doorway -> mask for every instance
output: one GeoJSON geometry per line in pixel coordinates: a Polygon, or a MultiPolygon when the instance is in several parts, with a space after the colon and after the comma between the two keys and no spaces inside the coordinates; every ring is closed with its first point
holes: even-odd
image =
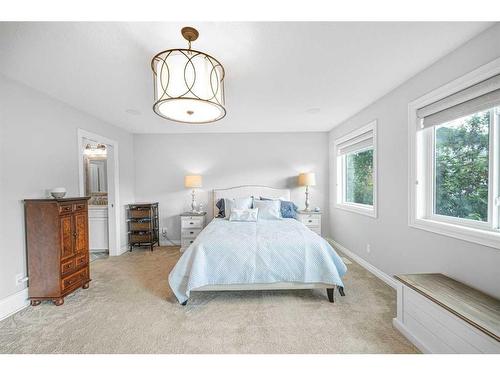
{"type": "Polygon", "coordinates": [[[121,255],[120,238],[119,187],[118,142],[94,133],[89,132],[78,128],[78,155],[79,189],[80,196],[90,196],[89,205],[89,239],[91,252],[107,252],[111,256],[121,255]]]}

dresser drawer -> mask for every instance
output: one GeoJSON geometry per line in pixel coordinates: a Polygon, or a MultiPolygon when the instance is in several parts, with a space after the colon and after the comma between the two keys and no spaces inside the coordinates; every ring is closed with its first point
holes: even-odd
{"type": "Polygon", "coordinates": [[[75,262],[76,268],[79,268],[87,264],[88,264],[88,254],[80,254],[82,255],[78,255],[75,259],[75,262]]]}
{"type": "Polygon", "coordinates": [[[320,226],[321,224],[321,218],[317,215],[310,215],[304,214],[306,215],[300,215],[300,221],[307,226],[320,226]]]}
{"type": "Polygon", "coordinates": [[[71,275],[66,277],[61,280],[61,287],[62,293],[67,292],[65,291],[71,290],[79,286],[85,282],[88,281],[88,269],[87,267],[71,275]]]}
{"type": "Polygon", "coordinates": [[[190,228],[203,228],[204,218],[202,217],[192,217],[186,216],[188,217],[182,217],[181,220],[181,228],[182,230],[190,228]]]}
{"type": "Polygon", "coordinates": [[[73,204],[73,210],[76,211],[82,211],[87,209],[87,204],[84,202],[80,202],[73,204]]]}
{"type": "Polygon", "coordinates": [[[201,229],[185,229],[181,231],[181,234],[182,238],[194,238],[198,236],[198,235],[201,231],[201,229]]]}
{"type": "Polygon", "coordinates": [[[67,213],[71,213],[73,210],[73,205],[71,204],[64,204],[59,206],[59,213],[63,214],[67,213]]]}
{"type": "Polygon", "coordinates": [[[76,267],[75,258],[72,258],[72,259],[62,262],[60,267],[61,271],[61,275],[65,275],[70,274],[78,267],[76,267]]]}

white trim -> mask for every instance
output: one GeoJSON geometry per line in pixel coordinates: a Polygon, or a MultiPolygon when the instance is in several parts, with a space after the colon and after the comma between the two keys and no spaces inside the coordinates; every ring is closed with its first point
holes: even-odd
{"type": "Polygon", "coordinates": [[[12,315],[21,310],[29,306],[28,293],[28,287],[18,292],[0,300],[0,321],[7,318],[12,315]]]}
{"type": "Polygon", "coordinates": [[[393,318],[392,322],[393,324],[394,329],[395,328],[423,353],[426,354],[431,354],[431,351],[407,329],[405,325],[396,318],[393,318]]]}
{"type": "Polygon", "coordinates": [[[327,241],[335,248],[339,250],[350,258],[357,263],[380,279],[392,288],[397,289],[398,283],[395,279],[374,266],[342,245],[330,238],[327,238],[327,241]]]}
{"type": "Polygon", "coordinates": [[[125,253],[129,250],[129,246],[127,244],[122,246],[121,245],[119,253],[118,253],[114,255],[119,256],[125,253]]]}
{"type": "MultiPolygon", "coordinates": [[[[430,129],[417,131],[417,110],[421,108],[489,78],[500,73],[500,57],[485,65],[434,90],[413,101],[408,104],[408,226],[471,242],[495,248],[500,248],[500,233],[492,228],[484,229],[464,225],[460,225],[461,221],[455,220],[455,224],[452,220],[433,220],[429,217],[426,197],[432,196],[429,191],[430,182],[426,181],[425,164],[429,164],[429,160],[425,161],[426,155],[419,161],[417,152],[426,145],[428,141],[423,133],[430,129]]],[[[495,168],[495,164],[491,164],[490,169],[495,168]]],[[[498,183],[494,177],[492,184],[498,183]]],[[[494,190],[498,190],[497,185],[493,185],[494,190]]],[[[496,140],[497,135],[493,134],[496,140]]],[[[435,219],[439,218],[434,215],[435,219]]]]}
{"type": "Polygon", "coordinates": [[[161,233],[160,235],[160,246],[181,246],[181,240],[179,239],[172,239],[168,240],[164,239],[161,238],[161,233]]]}
{"type": "Polygon", "coordinates": [[[112,148],[108,154],[108,162],[107,175],[109,184],[108,185],[109,198],[108,203],[108,224],[109,256],[117,256],[123,254],[122,248],[120,248],[120,232],[121,208],[119,196],[119,147],[118,142],[103,136],[79,128],[77,129],[78,157],[79,189],[80,196],[85,196],[84,182],[83,159],[83,138],[88,139],[111,146],[112,148]]]}
{"type": "Polygon", "coordinates": [[[357,129],[352,131],[345,135],[334,140],[333,144],[332,163],[335,167],[336,171],[334,175],[335,180],[334,187],[334,207],[340,209],[368,216],[376,219],[378,215],[378,149],[377,120],[374,120],[369,123],[357,129]],[[338,150],[339,146],[346,142],[369,132],[371,132],[373,141],[371,148],[373,148],[373,206],[366,205],[343,201],[344,187],[344,164],[343,160],[345,159],[343,155],[338,155],[338,150]],[[339,188],[339,182],[343,186],[339,188]]]}

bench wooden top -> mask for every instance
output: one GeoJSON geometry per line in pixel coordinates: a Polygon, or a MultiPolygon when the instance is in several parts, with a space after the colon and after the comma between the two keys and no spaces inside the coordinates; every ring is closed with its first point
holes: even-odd
{"type": "Polygon", "coordinates": [[[404,275],[396,275],[395,278],[414,290],[421,294],[498,341],[500,341],[500,300],[486,294],[442,274],[408,274],[404,275]]]}

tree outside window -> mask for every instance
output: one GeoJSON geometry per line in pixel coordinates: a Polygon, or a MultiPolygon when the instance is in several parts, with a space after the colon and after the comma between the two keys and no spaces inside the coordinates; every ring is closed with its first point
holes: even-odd
{"type": "Polygon", "coordinates": [[[346,155],[346,202],[368,205],[373,205],[373,149],[369,149],[363,151],[351,153],[346,155]]]}
{"type": "Polygon", "coordinates": [[[486,222],[488,218],[489,153],[490,111],[484,111],[435,127],[435,185],[434,190],[435,194],[434,207],[435,214],[486,222]]]}

